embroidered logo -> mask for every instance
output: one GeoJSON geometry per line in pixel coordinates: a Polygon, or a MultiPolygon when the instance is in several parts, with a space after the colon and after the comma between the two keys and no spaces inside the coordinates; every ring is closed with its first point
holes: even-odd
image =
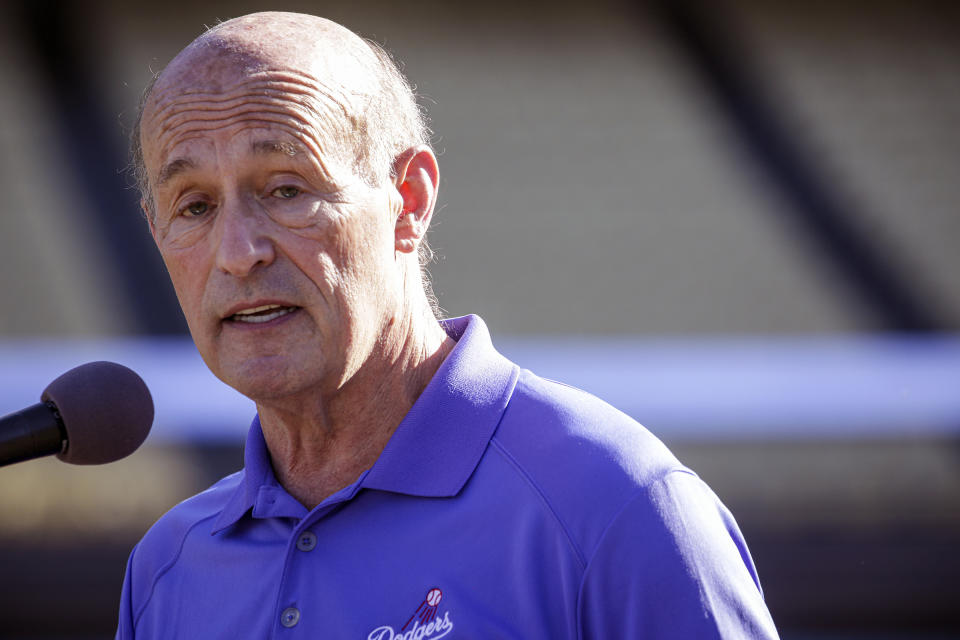
{"type": "Polygon", "coordinates": [[[424,599],[399,631],[395,631],[391,626],[387,625],[376,628],[368,635],[367,640],[434,640],[447,635],[453,628],[453,623],[450,619],[449,611],[445,612],[442,617],[438,616],[438,608],[443,596],[441,589],[432,587],[427,593],[424,599]]]}

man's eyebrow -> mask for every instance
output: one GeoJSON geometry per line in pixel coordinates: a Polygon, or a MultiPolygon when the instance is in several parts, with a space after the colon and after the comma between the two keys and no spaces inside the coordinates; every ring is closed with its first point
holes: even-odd
{"type": "Polygon", "coordinates": [[[163,166],[158,175],[157,186],[162,185],[180,173],[196,167],[196,163],[189,158],[179,158],[169,162],[163,166]]]}
{"type": "Polygon", "coordinates": [[[301,145],[287,141],[269,140],[261,140],[252,142],[251,147],[252,151],[257,154],[283,154],[292,157],[300,155],[304,153],[304,149],[301,145]]]}
{"type": "MultiPolygon", "coordinates": [[[[286,141],[272,140],[262,140],[251,143],[251,149],[256,154],[281,154],[293,157],[302,155],[305,151],[302,145],[286,141]]],[[[197,163],[193,159],[183,157],[171,161],[164,165],[159,173],[157,186],[161,186],[177,175],[186,171],[197,167],[197,163]]]]}

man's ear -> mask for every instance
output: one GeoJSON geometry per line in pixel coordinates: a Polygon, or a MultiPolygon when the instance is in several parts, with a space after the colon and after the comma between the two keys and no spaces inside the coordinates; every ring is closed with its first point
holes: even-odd
{"type": "Polygon", "coordinates": [[[395,228],[395,249],[403,253],[414,253],[425,235],[435,207],[439,181],[439,171],[436,158],[432,150],[425,146],[418,146],[407,150],[396,159],[394,166],[394,185],[402,199],[402,208],[397,217],[395,228]]]}

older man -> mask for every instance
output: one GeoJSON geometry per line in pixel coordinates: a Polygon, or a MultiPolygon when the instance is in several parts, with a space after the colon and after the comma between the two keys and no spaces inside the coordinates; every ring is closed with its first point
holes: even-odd
{"type": "Polygon", "coordinates": [[[479,317],[437,321],[418,257],[436,200],[439,171],[411,90],[385,54],[339,25],[311,16],[264,12],[228,21],[203,34],[172,61],[147,94],[138,131],[144,210],[200,353],[215,375],[255,401],[258,413],[248,433],[244,469],[179,505],[152,527],[130,556],[122,599],[118,638],[352,638],[422,640],[429,638],[775,638],[747,549],[731,516],[705,485],[638,424],[595,398],[521,370],[496,352],[479,317]]]}

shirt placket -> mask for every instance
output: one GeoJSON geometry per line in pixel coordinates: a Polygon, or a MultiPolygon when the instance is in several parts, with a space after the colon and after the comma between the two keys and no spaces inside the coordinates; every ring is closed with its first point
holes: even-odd
{"type": "Polygon", "coordinates": [[[296,638],[316,638],[321,630],[321,621],[326,613],[322,609],[323,603],[318,601],[315,594],[302,592],[311,581],[305,576],[321,576],[324,568],[317,565],[318,555],[315,551],[319,539],[313,529],[324,519],[332,516],[348,501],[353,499],[365,474],[352,485],[336,493],[301,518],[292,529],[288,540],[282,576],[275,608],[273,637],[277,640],[292,640],[296,638]]]}

